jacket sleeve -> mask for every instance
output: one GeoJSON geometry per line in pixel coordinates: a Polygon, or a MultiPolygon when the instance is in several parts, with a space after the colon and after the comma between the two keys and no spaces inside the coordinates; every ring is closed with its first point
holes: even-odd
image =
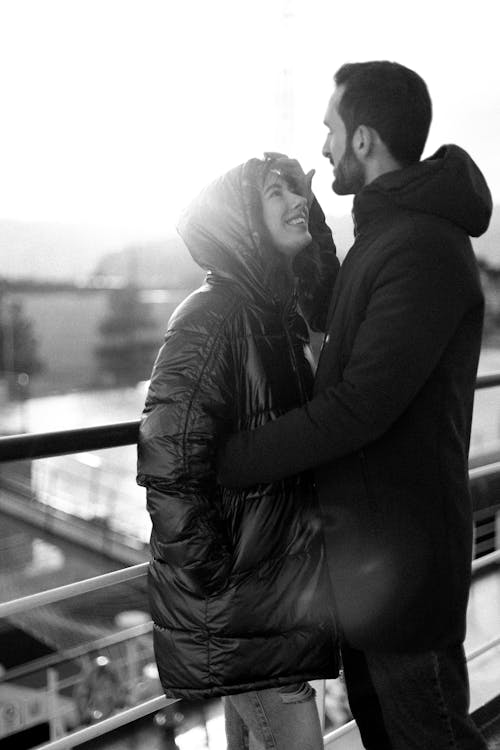
{"type": "Polygon", "coordinates": [[[225,486],[242,486],[271,481],[315,467],[354,451],[381,436],[405,410],[432,373],[466,310],[482,300],[471,296],[467,269],[447,252],[439,252],[439,247],[417,252],[410,246],[393,253],[375,277],[365,317],[360,325],[341,381],[328,387],[305,405],[254,431],[231,435],[218,455],[218,480],[225,486]]]}
{"type": "Polygon", "coordinates": [[[293,264],[299,303],[302,312],[312,330],[324,332],[326,328],[326,324],[329,306],[334,285],[340,266],[331,230],[326,222],[324,212],[314,196],[309,213],[309,228],[312,238],[312,243],[295,257],[293,264]]]}
{"type": "Polygon", "coordinates": [[[155,362],[139,433],[138,450],[138,483],[147,488],[147,507],[153,523],[152,554],[175,569],[175,574],[202,596],[224,587],[231,565],[231,552],[216,502],[215,459],[217,445],[231,418],[232,388],[232,369],[229,337],[219,331],[212,335],[204,325],[196,329],[170,330],[155,362]]]}

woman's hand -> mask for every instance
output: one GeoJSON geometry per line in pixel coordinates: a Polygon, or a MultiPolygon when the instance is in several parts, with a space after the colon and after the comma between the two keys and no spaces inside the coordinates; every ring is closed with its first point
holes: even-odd
{"type": "Polygon", "coordinates": [[[314,195],[312,191],[312,180],[315,173],[314,168],[306,174],[298,161],[278,152],[265,152],[264,156],[266,160],[270,160],[274,162],[277,170],[282,171],[284,178],[291,182],[299,194],[304,196],[307,200],[309,209],[314,199],[314,195]]]}

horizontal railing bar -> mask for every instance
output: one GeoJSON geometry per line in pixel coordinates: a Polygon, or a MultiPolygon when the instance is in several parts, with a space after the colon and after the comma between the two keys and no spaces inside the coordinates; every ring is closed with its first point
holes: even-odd
{"type": "Polygon", "coordinates": [[[324,742],[325,746],[330,743],[355,730],[356,728],[356,724],[355,720],[350,720],[345,724],[331,731],[324,736],[324,742]]]}
{"type": "Polygon", "coordinates": [[[500,636],[498,636],[485,643],[473,650],[469,652],[466,656],[467,661],[471,661],[483,654],[500,645],[500,636]]]}
{"type": "MultiPolygon", "coordinates": [[[[89,427],[39,433],[30,433],[0,437],[0,462],[49,457],[134,444],[137,442],[140,420],[134,420],[125,422],[89,427]]],[[[500,386],[500,373],[478,376],[476,380],[476,389],[482,389],[491,387],[500,386]]]]}
{"type": "Polygon", "coordinates": [[[29,662],[9,669],[0,675],[0,684],[18,679],[24,676],[55,666],[64,662],[74,660],[95,651],[101,650],[150,633],[153,627],[152,620],[148,621],[107,636],[65,650],[40,657],[29,662]]]}
{"type": "Polygon", "coordinates": [[[14,615],[40,606],[44,606],[76,596],[94,591],[109,586],[126,582],[143,576],[147,573],[148,563],[145,562],[105,574],[33,594],[6,602],[0,603],[0,618],[14,615]]]}
{"type": "Polygon", "coordinates": [[[481,389],[492,387],[500,386],[500,373],[494,373],[492,374],[482,375],[477,377],[475,386],[476,390],[481,389]]]}
{"type": "MultiPolygon", "coordinates": [[[[98,576],[16,599],[0,604],[0,618],[9,616],[41,606],[45,606],[80,594],[87,593],[112,585],[129,581],[141,577],[146,574],[149,564],[145,562],[98,576]]],[[[499,561],[500,557],[500,549],[473,561],[472,566],[473,572],[499,561]]]]}
{"type": "Polygon", "coordinates": [[[168,699],[164,696],[158,696],[134,707],[120,712],[108,718],[89,726],[71,733],[59,739],[37,746],[32,750],[70,750],[74,747],[90,741],[132,722],[177,702],[180,699],[168,699]]]}
{"type": "Polygon", "coordinates": [[[493,462],[478,466],[469,469],[469,479],[472,480],[478,479],[496,473],[500,471],[500,461],[493,461],[493,462]]]}
{"type": "Polygon", "coordinates": [[[472,574],[490,565],[500,562],[500,549],[498,549],[472,561],[472,574]]]}
{"type": "Polygon", "coordinates": [[[39,433],[28,433],[0,437],[0,462],[40,458],[84,452],[133,444],[137,443],[140,420],[131,421],[90,427],[39,433]]]}

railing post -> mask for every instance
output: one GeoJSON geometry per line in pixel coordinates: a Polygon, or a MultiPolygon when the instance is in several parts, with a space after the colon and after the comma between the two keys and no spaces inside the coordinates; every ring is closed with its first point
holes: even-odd
{"type": "Polygon", "coordinates": [[[58,679],[56,670],[52,668],[47,668],[47,711],[49,720],[50,736],[50,740],[53,741],[62,737],[65,735],[65,729],[62,720],[58,696],[58,679]]]}

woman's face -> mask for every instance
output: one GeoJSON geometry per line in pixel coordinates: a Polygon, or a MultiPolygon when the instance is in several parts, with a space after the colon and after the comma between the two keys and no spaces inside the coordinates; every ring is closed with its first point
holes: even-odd
{"type": "Polygon", "coordinates": [[[262,192],[263,220],[277,251],[292,259],[301,250],[311,243],[312,239],[308,227],[309,212],[306,198],[294,192],[283,177],[276,171],[271,170],[266,177],[262,192]]]}

